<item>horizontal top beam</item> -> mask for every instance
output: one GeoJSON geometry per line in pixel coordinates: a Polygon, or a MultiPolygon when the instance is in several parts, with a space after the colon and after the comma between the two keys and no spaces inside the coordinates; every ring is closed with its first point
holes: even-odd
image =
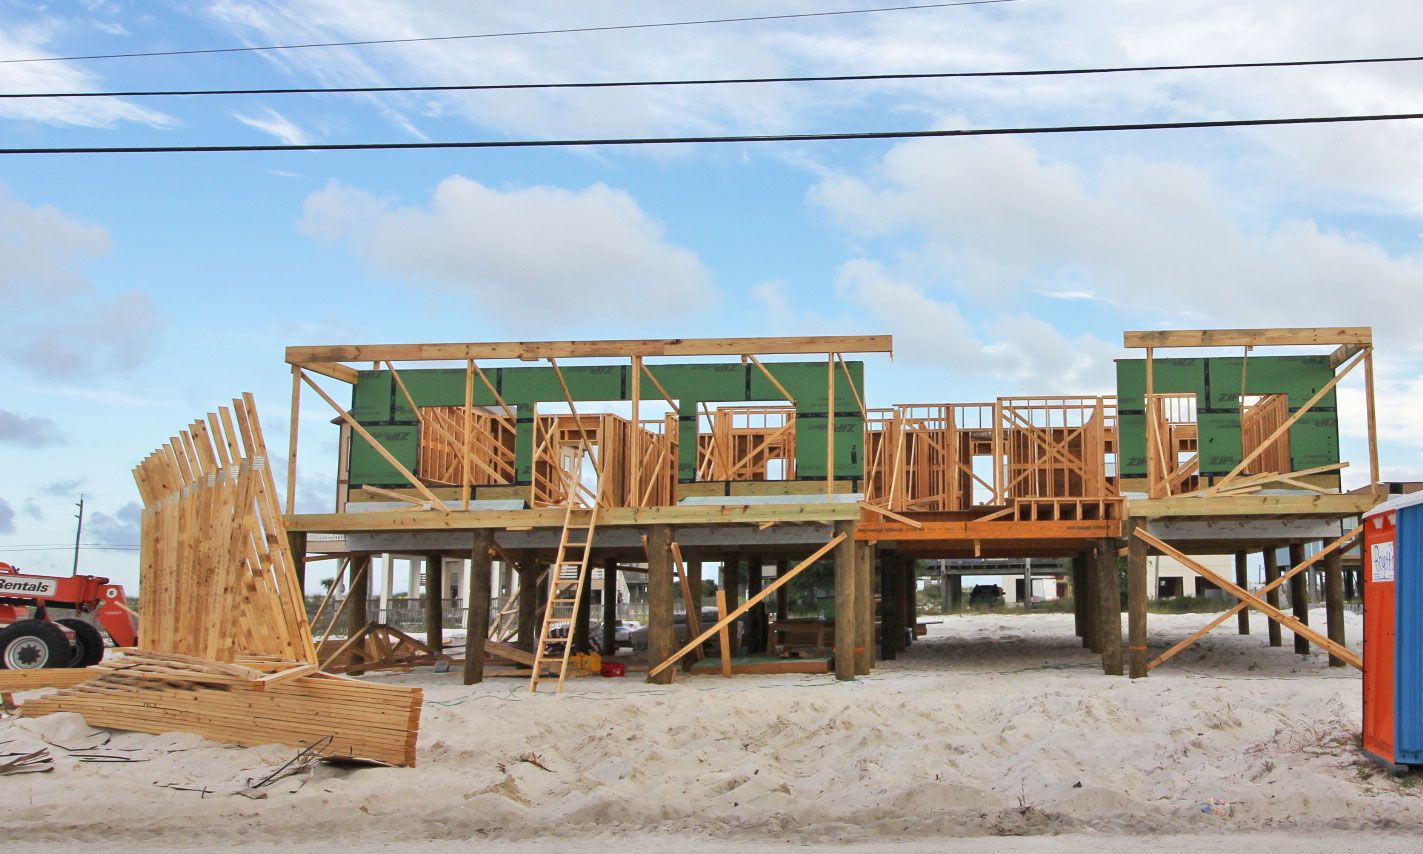
{"type": "Polygon", "coordinates": [[[354,361],[403,361],[488,360],[512,359],[530,361],[552,358],[610,358],[640,356],[723,356],[838,353],[892,353],[892,335],[863,335],[859,336],[819,336],[797,337],[611,340],[593,341],[543,341],[313,346],[287,347],[286,362],[295,365],[325,364],[354,361]]]}
{"type": "Polygon", "coordinates": [[[1370,345],[1372,340],[1371,327],[1334,327],[1330,328],[1268,328],[1244,329],[1128,331],[1124,333],[1124,345],[1129,348],[1256,346],[1338,345],[1344,344],[1370,345]]]}

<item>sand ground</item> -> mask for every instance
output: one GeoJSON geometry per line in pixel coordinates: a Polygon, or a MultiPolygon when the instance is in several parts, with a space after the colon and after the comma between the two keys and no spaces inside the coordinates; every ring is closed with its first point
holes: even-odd
{"type": "MultiPolygon", "coordinates": [[[[1296,846],[1341,851],[1417,851],[1423,827],[1423,779],[1389,777],[1359,755],[1360,678],[1352,669],[1328,669],[1321,654],[1304,657],[1265,646],[1265,621],[1257,616],[1251,637],[1238,637],[1232,621],[1144,681],[1102,676],[1097,660],[1073,636],[1071,615],[983,615],[946,617],[906,655],[851,683],[824,676],[697,677],[658,687],[628,679],[571,679],[563,696],[529,694],[523,681],[500,679],[465,688],[455,676],[421,672],[378,679],[426,688],[417,769],[319,769],[270,787],[262,801],[232,794],[292,757],[289,747],[231,748],[181,734],[153,736],[92,731],[75,716],[0,721],[0,754],[51,744],[55,772],[0,779],[10,843],[102,842],[108,850],[243,847],[255,850],[464,850],[473,842],[513,851],[546,850],[554,841],[567,850],[768,850],[794,847],[900,851],[1057,850],[1262,851],[1296,846]],[[79,764],[63,749],[99,745],[144,761],[119,764],[79,764]],[[1215,797],[1231,804],[1228,818],[1202,814],[1201,803],[1215,797]]],[[[1160,649],[1206,622],[1207,615],[1151,615],[1151,646],[1160,649]]],[[[1359,618],[1350,614],[1350,645],[1359,647],[1359,618]]]]}

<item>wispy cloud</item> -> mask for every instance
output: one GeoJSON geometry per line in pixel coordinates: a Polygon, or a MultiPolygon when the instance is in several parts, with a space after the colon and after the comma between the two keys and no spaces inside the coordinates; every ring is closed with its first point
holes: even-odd
{"type": "Polygon", "coordinates": [[[246,115],[234,112],[233,117],[242,123],[275,137],[285,145],[302,145],[310,143],[312,138],[307,132],[276,110],[265,108],[260,115],[246,115]]]}

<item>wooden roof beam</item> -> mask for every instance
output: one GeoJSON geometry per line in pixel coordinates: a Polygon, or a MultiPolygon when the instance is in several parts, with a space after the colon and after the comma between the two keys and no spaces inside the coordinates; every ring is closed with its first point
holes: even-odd
{"type": "Polygon", "coordinates": [[[287,363],[306,367],[316,363],[347,362],[494,359],[533,361],[551,358],[614,358],[636,356],[718,356],[816,354],[831,352],[870,353],[892,353],[892,335],[864,335],[860,336],[818,336],[798,337],[604,340],[600,341],[550,341],[308,346],[287,347],[286,354],[287,363]]]}
{"type": "Polygon", "coordinates": [[[1124,333],[1124,347],[1135,348],[1269,346],[1336,345],[1372,345],[1371,327],[1333,327],[1329,328],[1282,328],[1128,331],[1124,333]]]}

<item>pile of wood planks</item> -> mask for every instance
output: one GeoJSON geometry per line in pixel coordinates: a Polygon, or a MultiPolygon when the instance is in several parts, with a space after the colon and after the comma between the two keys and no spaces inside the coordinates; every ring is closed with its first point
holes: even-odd
{"type": "Polygon", "coordinates": [[[153,733],[183,731],[238,745],[284,744],[305,747],[320,740],[322,753],[413,766],[422,695],[420,689],[367,683],[318,671],[318,661],[254,403],[250,394],[195,422],[133,470],[144,504],[141,535],[139,647],[90,670],[95,678],[23,704],[22,714],[31,717],[58,712],[78,712],[91,725],[153,733]]]}
{"type": "Polygon", "coordinates": [[[252,666],[180,656],[132,651],[90,669],[99,674],[88,682],[25,702],[21,711],[27,718],[64,711],[79,713],[93,726],[152,733],[184,731],[222,742],[250,746],[274,743],[302,747],[332,737],[320,751],[322,755],[348,757],[413,767],[423,693],[418,689],[370,683],[317,671],[315,666],[252,661],[252,666]]]}

